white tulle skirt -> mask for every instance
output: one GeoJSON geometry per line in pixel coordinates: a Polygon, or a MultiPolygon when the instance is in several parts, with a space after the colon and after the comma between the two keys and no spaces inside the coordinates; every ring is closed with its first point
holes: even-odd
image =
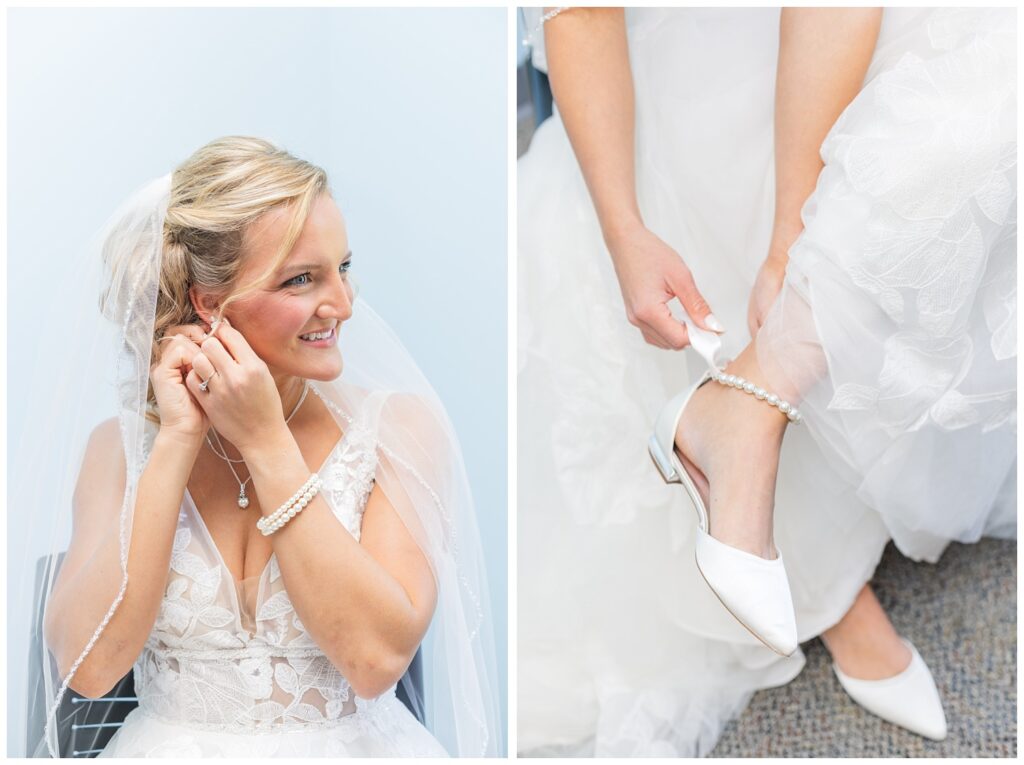
{"type": "Polygon", "coordinates": [[[162,719],[136,707],[129,715],[99,757],[254,758],[309,757],[449,757],[443,747],[395,696],[378,700],[370,709],[349,715],[328,726],[260,732],[251,734],[191,726],[162,719]]]}
{"type": "MultiPolygon", "coordinates": [[[[826,167],[803,212],[805,232],[792,248],[785,286],[759,338],[759,359],[772,387],[799,390],[805,425],[787,429],[776,494],[775,541],[785,551],[801,641],[819,634],[840,619],[874,569],[890,537],[912,559],[935,561],[949,541],[975,542],[982,534],[1015,536],[1016,240],[1015,10],[964,10],[888,9],[864,88],[835,124],[821,150],[826,167]]],[[[804,665],[801,653],[783,660],[759,644],[722,609],[693,566],[694,515],[682,492],[661,482],[644,449],[655,415],[666,400],[707,367],[691,350],[678,355],[649,347],[627,322],[614,272],[565,131],[557,115],[540,126],[518,168],[519,395],[518,454],[519,750],[526,754],[704,755],[714,747],[725,723],[742,710],[754,690],[789,682],[804,665]]],[[[728,330],[722,337],[726,359],[747,345],[746,301],[770,239],[773,210],[773,105],[779,10],[628,9],[627,20],[636,91],[638,191],[645,222],[686,259],[703,294],[728,330]]]]}

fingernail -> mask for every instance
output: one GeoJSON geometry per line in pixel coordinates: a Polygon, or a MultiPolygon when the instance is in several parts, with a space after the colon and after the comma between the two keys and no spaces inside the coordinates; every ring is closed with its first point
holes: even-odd
{"type": "Polygon", "coordinates": [[[719,320],[712,314],[708,314],[705,318],[705,325],[715,332],[725,332],[726,330],[719,320]]]}

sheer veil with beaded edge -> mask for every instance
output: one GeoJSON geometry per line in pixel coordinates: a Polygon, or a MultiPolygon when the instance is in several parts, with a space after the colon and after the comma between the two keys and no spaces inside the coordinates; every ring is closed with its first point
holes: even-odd
{"type": "MultiPolygon", "coordinates": [[[[431,626],[423,643],[423,691],[402,680],[409,697],[424,709],[427,727],[452,756],[492,756],[501,752],[495,657],[483,558],[471,494],[457,437],[435,392],[388,325],[361,299],[338,336],[345,370],[335,381],[312,383],[312,389],[327,405],[343,433],[358,426],[373,436],[378,464],[374,478],[426,556],[436,580],[438,599],[431,626]]],[[[45,708],[45,726],[30,726],[28,752],[40,756],[57,756],[59,716],[70,680],[118,610],[128,583],[129,544],[137,483],[147,459],[147,391],[165,212],[171,183],[171,173],[147,183],[124,202],[106,223],[70,278],[68,287],[101,297],[102,320],[95,311],[67,323],[67,368],[80,371],[56,382],[57,393],[28,405],[38,407],[35,432],[16,462],[14,485],[38,482],[39,525],[32,535],[49,537],[46,544],[54,561],[67,546],[72,524],[75,491],[86,443],[97,424],[116,415],[121,437],[126,477],[120,509],[107,532],[119,540],[121,571],[120,589],[110,593],[108,609],[95,617],[96,629],[73,665],[63,676],[44,644],[29,673],[42,673],[41,693],[30,701],[38,711],[45,708]],[[132,252],[131,258],[110,258],[110,254],[132,252]]],[[[50,565],[34,594],[34,614],[44,614],[58,571],[50,565]]]]}

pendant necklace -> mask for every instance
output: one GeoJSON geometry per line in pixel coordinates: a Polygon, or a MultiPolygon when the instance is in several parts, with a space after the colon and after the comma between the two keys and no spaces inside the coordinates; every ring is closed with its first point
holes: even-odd
{"type": "MultiPolygon", "coordinates": [[[[239,477],[232,463],[243,463],[245,459],[233,459],[229,457],[215,429],[211,426],[210,431],[217,443],[217,447],[211,442],[209,432],[206,437],[207,443],[214,454],[226,462],[239,487],[239,494],[237,500],[238,508],[245,510],[250,503],[246,493],[246,486],[251,479],[251,475],[246,478],[244,483],[239,477]]],[[[295,415],[305,400],[309,389],[308,381],[305,380],[300,398],[290,414],[286,418],[285,423],[288,424],[295,415]]]]}

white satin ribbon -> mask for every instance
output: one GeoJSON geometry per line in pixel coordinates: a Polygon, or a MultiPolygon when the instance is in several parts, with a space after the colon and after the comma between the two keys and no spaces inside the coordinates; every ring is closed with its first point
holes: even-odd
{"type": "Polygon", "coordinates": [[[700,328],[686,312],[676,298],[667,304],[673,317],[685,324],[687,328],[691,346],[707,363],[710,369],[714,371],[721,371],[718,360],[722,346],[720,334],[700,328]]]}

